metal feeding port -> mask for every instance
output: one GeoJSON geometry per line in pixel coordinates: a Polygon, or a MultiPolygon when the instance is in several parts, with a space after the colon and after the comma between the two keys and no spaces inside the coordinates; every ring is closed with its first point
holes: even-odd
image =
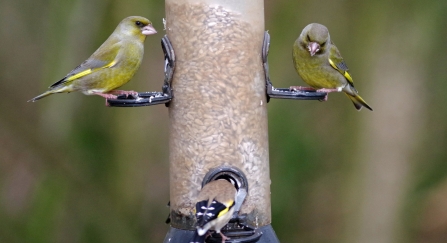
{"type": "Polygon", "coordinates": [[[290,90],[290,88],[277,88],[273,87],[272,83],[269,76],[268,54],[269,50],[270,42],[270,36],[267,31],[264,34],[264,40],[262,50],[262,57],[265,76],[266,86],[267,102],[269,102],[270,98],[284,99],[307,100],[322,100],[326,97],[327,93],[323,92],[317,92],[314,90],[290,90]]]}
{"type": "MultiPolygon", "coordinates": [[[[234,207],[235,207],[233,217],[227,225],[221,229],[222,233],[230,238],[225,241],[227,243],[235,242],[233,243],[246,243],[257,242],[263,234],[260,229],[249,225],[246,222],[246,214],[239,215],[240,209],[244,201],[248,191],[248,182],[244,173],[237,168],[232,166],[219,166],[206,174],[202,183],[202,187],[212,181],[220,179],[225,179],[233,181],[237,190],[237,194],[234,207]]],[[[211,235],[205,239],[207,243],[221,243],[222,241],[221,235],[214,232],[211,235]]]]}
{"type": "Polygon", "coordinates": [[[171,83],[175,67],[175,54],[171,44],[166,34],[161,40],[161,44],[163,49],[165,61],[164,80],[163,86],[161,92],[142,92],[137,95],[121,95],[116,98],[118,99],[108,99],[108,104],[113,107],[131,107],[148,106],[162,104],[169,106],[169,103],[173,97],[172,92],[171,83]]]}

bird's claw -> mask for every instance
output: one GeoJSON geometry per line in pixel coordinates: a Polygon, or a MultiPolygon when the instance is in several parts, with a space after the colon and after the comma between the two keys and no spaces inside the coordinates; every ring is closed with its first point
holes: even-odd
{"type": "MultiPolygon", "coordinates": [[[[108,93],[108,94],[121,95],[126,95],[127,98],[130,95],[136,97],[140,96],[139,95],[138,92],[131,90],[132,91],[118,90],[113,90],[109,92],[108,93]]],[[[116,100],[116,95],[115,98],[116,100]]]]}
{"type": "Polygon", "coordinates": [[[226,236],[221,232],[220,233],[220,234],[222,238],[222,243],[226,243],[224,242],[228,239],[230,239],[230,238],[226,236]]]}
{"type": "Polygon", "coordinates": [[[310,87],[296,86],[290,86],[289,89],[289,91],[315,91],[315,89],[310,87]]]}
{"type": "Polygon", "coordinates": [[[335,92],[341,92],[342,90],[341,88],[331,89],[327,88],[324,88],[316,90],[316,92],[322,92],[326,93],[335,92]]]}
{"type": "Polygon", "coordinates": [[[106,99],[106,100],[109,99],[116,99],[117,97],[118,96],[109,93],[105,93],[95,92],[92,94],[98,95],[106,99]]]}
{"type": "MultiPolygon", "coordinates": [[[[324,98],[319,100],[319,101],[323,101],[321,102],[326,101],[328,100],[328,94],[326,94],[324,98]]],[[[318,92],[318,91],[317,90],[317,92],[318,92]]]]}

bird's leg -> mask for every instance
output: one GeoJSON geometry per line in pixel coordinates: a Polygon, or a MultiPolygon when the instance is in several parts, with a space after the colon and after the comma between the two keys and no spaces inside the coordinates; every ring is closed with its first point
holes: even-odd
{"type": "Polygon", "coordinates": [[[316,92],[323,92],[327,93],[334,92],[341,92],[341,89],[331,89],[324,88],[316,90],[316,92]]]}
{"type": "Polygon", "coordinates": [[[121,95],[125,94],[127,96],[131,95],[134,96],[138,97],[138,92],[131,90],[133,91],[117,90],[113,90],[108,92],[110,94],[121,95]]]}
{"type": "Polygon", "coordinates": [[[331,89],[324,88],[316,90],[316,92],[322,92],[327,93],[325,97],[323,97],[325,98],[319,101],[327,101],[328,99],[328,93],[333,92],[341,92],[342,89],[341,88],[331,89]]]}
{"type": "Polygon", "coordinates": [[[295,86],[290,86],[289,90],[292,91],[292,90],[299,91],[297,90],[302,91],[313,91],[317,90],[311,87],[295,86]]]}
{"type": "Polygon", "coordinates": [[[209,231],[208,231],[205,236],[205,238],[209,237],[213,234],[209,231]]]}
{"type": "Polygon", "coordinates": [[[319,100],[320,101],[327,101],[328,99],[328,94],[326,94],[324,98],[319,100]]]}
{"type": "Polygon", "coordinates": [[[98,95],[104,98],[105,98],[105,103],[106,101],[105,105],[108,106],[110,106],[108,102],[108,99],[115,99],[118,97],[112,94],[107,93],[93,92],[93,94],[98,95]]]}
{"type": "Polygon", "coordinates": [[[106,100],[109,99],[116,99],[117,97],[118,96],[108,93],[103,93],[97,92],[93,92],[93,94],[98,95],[106,99],[106,100]]]}
{"type": "Polygon", "coordinates": [[[231,238],[225,236],[222,232],[219,232],[222,238],[222,243],[225,243],[226,240],[231,238]]]}

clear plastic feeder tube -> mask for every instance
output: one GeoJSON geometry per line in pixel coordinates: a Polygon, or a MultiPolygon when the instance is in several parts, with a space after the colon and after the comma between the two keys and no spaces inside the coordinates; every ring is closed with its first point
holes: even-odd
{"type": "Polygon", "coordinates": [[[240,213],[248,214],[248,224],[260,227],[271,223],[268,135],[265,81],[261,55],[264,32],[264,0],[166,0],[166,31],[174,49],[176,57],[176,68],[172,84],[174,97],[169,106],[170,122],[170,174],[171,226],[182,229],[194,229],[194,203],[204,177],[208,171],[221,165],[231,165],[241,169],[248,178],[249,191],[240,213]]]}

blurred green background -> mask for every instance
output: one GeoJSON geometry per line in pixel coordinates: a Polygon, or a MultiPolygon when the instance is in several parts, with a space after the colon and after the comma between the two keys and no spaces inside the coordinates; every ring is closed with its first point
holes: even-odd
{"type": "MultiPolygon", "coordinates": [[[[272,204],[272,224],[281,242],[378,242],[447,242],[447,97],[445,93],[447,86],[447,0],[416,1],[394,0],[361,1],[347,0],[321,1],[265,0],[266,28],[272,37],[269,59],[272,80],[276,88],[304,84],[295,72],[291,58],[291,45],[307,23],[316,22],[326,25],[350,68],[360,94],[375,110],[357,112],[344,94],[330,94],[328,102],[272,100],[269,104],[269,126],[272,204]]],[[[163,106],[128,109],[104,107],[104,100],[98,96],[87,97],[79,93],[55,95],[35,103],[26,103],[29,99],[41,93],[89,56],[112,32],[120,20],[131,15],[142,15],[152,20],[159,33],[146,39],[144,61],[136,76],[123,88],[143,91],[160,90],[163,77],[163,54],[159,43],[163,34],[164,1],[150,0],[66,0],[1,0],[0,5],[0,143],[0,242],[162,242],[168,228],[164,223],[169,209],[165,206],[169,199],[168,160],[168,110],[163,106]]]]}

